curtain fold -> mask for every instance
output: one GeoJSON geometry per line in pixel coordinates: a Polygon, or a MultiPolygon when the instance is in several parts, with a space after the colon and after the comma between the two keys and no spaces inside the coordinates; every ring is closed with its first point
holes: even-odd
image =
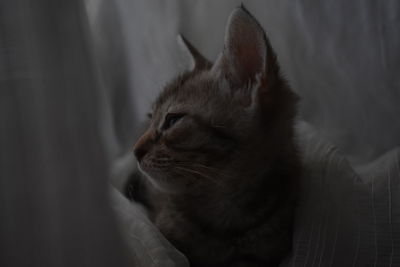
{"type": "Polygon", "coordinates": [[[92,61],[86,13],[82,1],[76,0],[63,1],[43,0],[33,1],[0,1],[0,266],[129,266],[130,261],[108,200],[107,183],[109,168],[104,140],[100,132],[100,112],[104,103],[92,61]]]}

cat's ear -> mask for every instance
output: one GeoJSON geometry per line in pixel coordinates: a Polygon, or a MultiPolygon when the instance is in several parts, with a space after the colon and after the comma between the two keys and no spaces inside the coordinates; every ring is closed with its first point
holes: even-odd
{"type": "Polygon", "coordinates": [[[224,47],[222,52],[212,68],[212,71],[221,74],[229,80],[230,84],[237,88],[241,88],[249,84],[262,81],[266,79],[267,58],[270,48],[264,31],[261,26],[251,14],[242,5],[233,11],[228,20],[225,34],[224,47]]]}
{"type": "Polygon", "coordinates": [[[210,68],[213,64],[205,58],[182,34],[180,34],[178,36],[178,42],[181,46],[187,52],[191,59],[190,70],[198,69],[198,70],[210,68]]]}

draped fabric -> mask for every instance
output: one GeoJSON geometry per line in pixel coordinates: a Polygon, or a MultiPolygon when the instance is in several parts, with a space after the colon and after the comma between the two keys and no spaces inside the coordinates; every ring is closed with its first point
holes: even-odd
{"type": "Polygon", "coordinates": [[[21,266],[132,266],[130,253],[123,242],[122,236],[109,203],[108,177],[110,162],[102,131],[105,96],[100,87],[92,58],[88,20],[83,2],[78,0],[58,1],[49,0],[27,1],[0,1],[0,266],[8,267],[21,266]]]}

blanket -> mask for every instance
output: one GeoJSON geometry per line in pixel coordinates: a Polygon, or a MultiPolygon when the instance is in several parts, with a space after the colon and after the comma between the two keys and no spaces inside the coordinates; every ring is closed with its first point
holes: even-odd
{"type": "MultiPolygon", "coordinates": [[[[297,136],[303,158],[304,174],[301,180],[299,205],[296,211],[292,251],[281,263],[281,267],[292,266],[400,266],[400,149],[394,149],[368,165],[356,170],[335,146],[322,139],[316,130],[306,123],[300,122],[297,128],[297,136]]],[[[186,257],[170,244],[147,218],[144,209],[137,203],[131,203],[120,193],[113,188],[113,205],[121,223],[125,239],[137,262],[137,266],[149,267],[154,266],[189,266],[186,257]]]]}

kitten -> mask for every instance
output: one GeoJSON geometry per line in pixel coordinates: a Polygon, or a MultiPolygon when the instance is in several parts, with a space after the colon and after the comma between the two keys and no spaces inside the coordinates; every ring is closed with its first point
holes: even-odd
{"type": "Polygon", "coordinates": [[[181,38],[194,60],[194,69],[181,75],[167,85],[153,105],[149,127],[136,143],[134,150],[140,169],[148,178],[135,191],[149,208],[151,219],[164,235],[181,251],[187,256],[192,266],[210,267],[215,266],[276,266],[291,247],[292,225],[298,180],[301,167],[293,135],[295,109],[297,98],[280,74],[275,54],[261,26],[242,5],[233,11],[228,21],[223,52],[213,64],[203,57],[186,39],[181,38]]]}

